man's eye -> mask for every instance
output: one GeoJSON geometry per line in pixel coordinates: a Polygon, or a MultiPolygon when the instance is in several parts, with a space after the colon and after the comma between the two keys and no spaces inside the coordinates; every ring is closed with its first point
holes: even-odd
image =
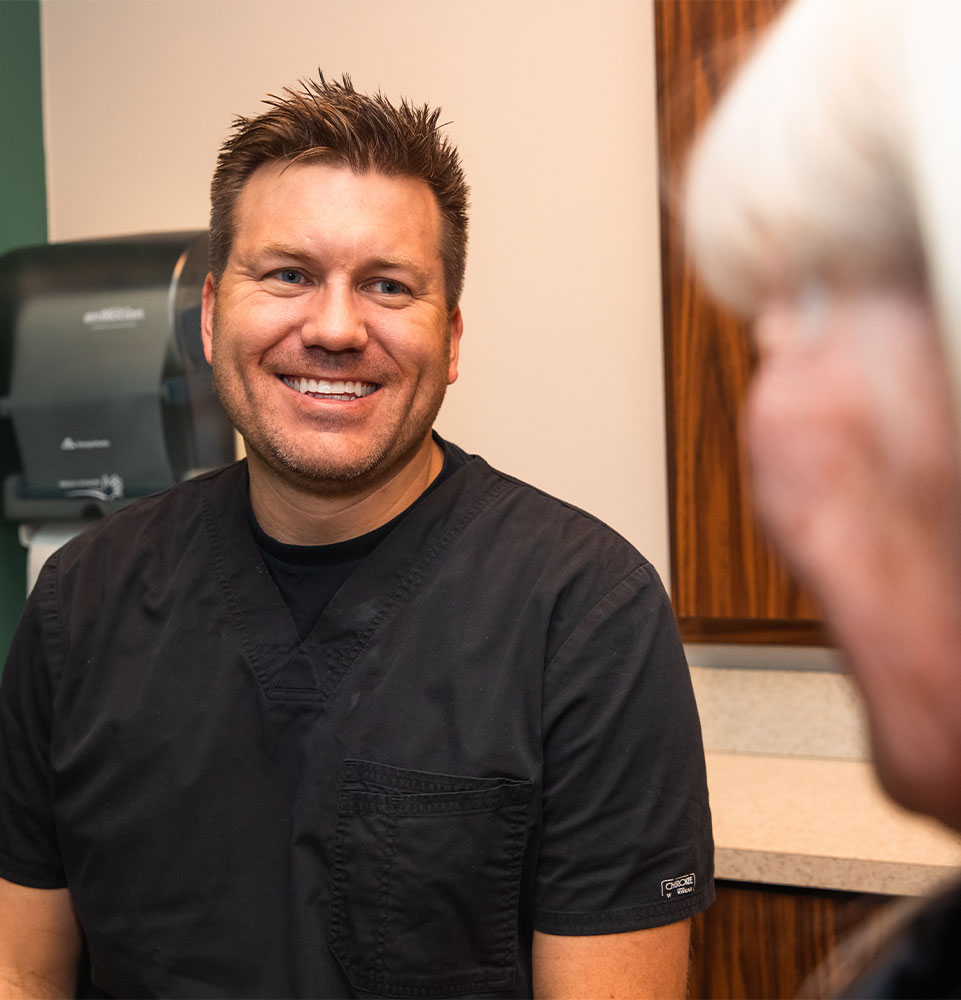
{"type": "Polygon", "coordinates": [[[400,282],[392,279],[378,279],[370,283],[370,287],[375,291],[384,295],[393,296],[407,294],[410,292],[407,286],[400,282]]]}
{"type": "Polygon", "coordinates": [[[279,279],[282,283],[293,284],[301,284],[304,280],[303,274],[298,270],[290,268],[285,268],[274,272],[274,276],[279,279]]]}

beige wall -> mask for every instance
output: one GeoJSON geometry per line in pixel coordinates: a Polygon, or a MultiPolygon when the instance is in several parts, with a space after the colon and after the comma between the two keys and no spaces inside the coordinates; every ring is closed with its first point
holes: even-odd
{"type": "Polygon", "coordinates": [[[330,76],[348,70],[359,87],[442,104],[474,191],[461,378],[451,391],[439,421],[440,431],[500,467],[596,513],[631,539],[668,576],[668,552],[658,254],[653,11],[649,0],[69,0],[41,0],[50,239],[206,226],[207,188],[217,148],[234,114],[256,112],[261,96],[321,67],[330,76]]]}

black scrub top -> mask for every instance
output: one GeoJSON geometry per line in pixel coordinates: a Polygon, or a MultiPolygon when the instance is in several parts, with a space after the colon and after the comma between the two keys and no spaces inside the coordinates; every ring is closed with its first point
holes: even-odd
{"type": "Polygon", "coordinates": [[[247,474],[244,462],[195,479],[108,518],[51,556],[27,604],[0,689],[0,876],[29,886],[69,888],[87,940],[93,984],[111,996],[530,996],[532,930],[578,935],[628,931],[680,920],[706,907],[713,897],[711,833],[700,732],[689,677],[668,600],[653,568],[628,543],[599,521],[458,451],[461,467],[420,502],[345,580],[303,641],[259,553],[246,514],[247,474]]]}

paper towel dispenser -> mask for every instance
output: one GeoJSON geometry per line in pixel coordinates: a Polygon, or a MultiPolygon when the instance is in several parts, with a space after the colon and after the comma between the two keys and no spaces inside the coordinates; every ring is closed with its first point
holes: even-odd
{"type": "Polygon", "coordinates": [[[53,244],[17,249],[0,256],[0,454],[14,456],[4,482],[4,517],[16,521],[74,519],[99,515],[234,458],[234,433],[214,394],[210,367],[204,358],[200,329],[201,292],[207,269],[207,232],[182,232],[53,244]]]}

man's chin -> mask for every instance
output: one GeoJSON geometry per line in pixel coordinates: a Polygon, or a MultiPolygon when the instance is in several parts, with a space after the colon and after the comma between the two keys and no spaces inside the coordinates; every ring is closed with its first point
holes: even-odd
{"type": "Polygon", "coordinates": [[[340,455],[332,454],[314,455],[294,454],[284,449],[248,450],[248,460],[252,459],[263,474],[300,492],[325,497],[347,497],[369,494],[388,481],[411,460],[418,449],[419,444],[393,455],[386,449],[370,449],[362,454],[340,455]]]}
{"type": "Polygon", "coordinates": [[[278,458],[270,464],[272,473],[301,490],[324,495],[348,495],[363,490],[380,475],[381,458],[371,457],[363,460],[339,461],[328,459],[307,460],[278,458]]]}

